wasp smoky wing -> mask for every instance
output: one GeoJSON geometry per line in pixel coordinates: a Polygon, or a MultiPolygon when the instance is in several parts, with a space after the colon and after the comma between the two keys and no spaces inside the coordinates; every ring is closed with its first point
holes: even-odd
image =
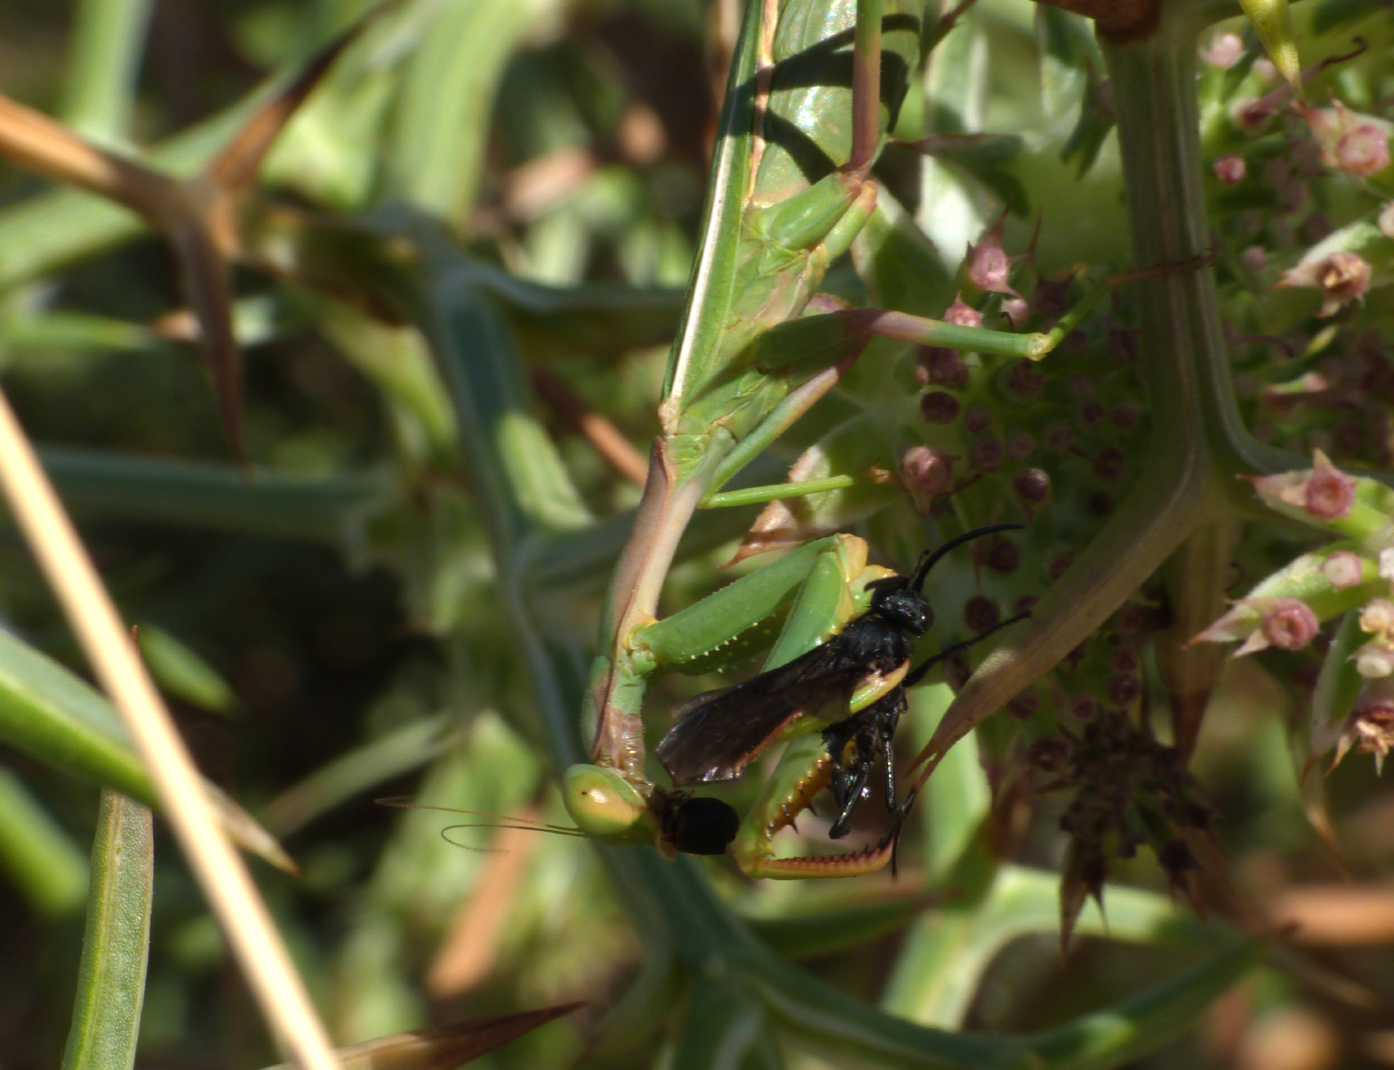
{"type": "Polygon", "coordinates": [[[656,753],[677,787],[735,779],[793,720],[837,702],[845,709],[858,682],[867,674],[866,663],[848,656],[840,637],[814,648],[788,664],[760,674],[740,684],[700,694],[679,709],[675,723],[657,747],[656,753]]]}

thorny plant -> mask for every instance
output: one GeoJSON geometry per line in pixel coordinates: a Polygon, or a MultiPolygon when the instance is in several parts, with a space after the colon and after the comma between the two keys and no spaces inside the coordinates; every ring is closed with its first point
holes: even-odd
{"type": "MultiPolygon", "coordinates": [[[[957,904],[917,922],[879,1013],[810,978],[749,932],[692,862],[666,863],[647,850],[600,851],[645,953],[639,977],[600,1025],[597,1059],[625,1062],[686,977],[685,1023],[671,1039],[678,1065],[708,1065],[717,1052],[775,1066],[789,1049],[834,1043],[884,1065],[1114,1066],[1163,1045],[1252,963],[1253,949],[1233,932],[1258,916],[1208,892],[1223,820],[1188,769],[1233,639],[1313,697],[1297,751],[1310,815],[1330,835],[1320,789],[1328,764],[1356,748],[1383,760],[1394,740],[1394,493],[1386,487],[1394,384],[1382,287],[1394,276],[1388,123],[1375,113],[1392,33],[1381,3],[1313,0],[1296,8],[1308,69],[1300,69],[1284,3],[1245,3],[1259,37],[1206,28],[1240,9],[1219,0],[1040,6],[1034,16],[1046,104],[1071,103],[1062,158],[1080,184],[1106,173],[1115,127],[1123,184],[1086,186],[1074,220],[1031,173],[1046,166],[1020,136],[970,129],[985,90],[970,77],[990,15],[910,0],[752,2],[723,43],[730,70],[695,272],[668,365],[645,487],[634,517],[598,521],[592,503],[622,497],[592,463],[562,449],[536,412],[535,392],[616,471],[642,477],[643,457],[595,408],[633,417],[611,369],[601,390],[549,356],[654,345],[672,333],[677,304],[663,291],[540,284],[500,265],[527,259],[498,229],[491,250],[464,249],[501,224],[468,215],[480,173],[480,138],[429,121],[442,85],[454,85],[450,33],[522,38],[529,13],[400,3],[322,52],[289,87],[215,133],[225,146],[190,179],[88,144],[42,115],[0,98],[0,153],[134,209],[171,243],[192,314],[163,320],[160,334],[197,339],[208,358],[231,448],[259,457],[243,431],[238,338],[257,327],[256,305],[232,300],[234,261],[281,280],[311,321],[382,391],[395,435],[390,473],[321,479],[194,469],[52,451],[47,466],[71,503],[122,515],[326,540],[396,573],[416,624],[529,680],[525,703],[506,672],[479,673],[471,702],[534,710],[575,821],[590,833],[683,846],[669,820],[686,798],[667,789],[645,758],[665,704],[645,692],[660,667],[704,673],[780,626],[767,666],[794,659],[866,613],[871,593],[931,542],[983,524],[1020,521],[1028,531],[985,539],[929,587],[928,655],[1029,612],[1029,620],[950,660],[944,684],[908,692],[918,752],[900,777],[924,797],[902,880],[952,893],[957,904]],[[997,857],[1034,794],[1066,791],[1062,931],[1102,931],[1086,907],[1119,861],[1150,845],[1173,887],[1232,923],[1199,929],[1213,954],[1156,989],[1045,1031],[1012,1036],[958,1034],[983,970],[1009,938],[1042,927],[1040,873],[997,857]],[[260,189],[256,176],[285,124],[325,78],[356,56],[383,86],[401,78],[406,122],[376,185],[301,173],[293,200],[260,189]],[[555,625],[616,556],[596,665],[582,686],[576,635],[555,625]],[[765,505],[735,554],[747,574],[722,590],[701,556],[733,531],[713,508],[765,505]],[[982,221],[958,266],[940,259],[963,236],[963,215],[982,221]],[[1234,560],[1244,575],[1268,575],[1227,608],[1234,560]],[[1340,620],[1319,664],[1303,667],[1324,622],[1340,620]],[[676,612],[659,617],[670,564],[697,562],[667,588],[676,612]],[[785,446],[794,459],[785,484],[767,460],[785,446]],[[746,465],[762,473],[751,486],[722,489],[746,465]],[[399,75],[403,39],[422,57],[399,75]],[[498,610],[470,611],[483,589],[498,610]],[[979,760],[996,799],[981,796],[979,760]]],[[[1,220],[0,285],[19,290],[135,230],[70,198],[14,208],[1,220]]],[[[52,697],[57,747],[23,724],[4,726],[10,741],[69,771],[149,797],[148,783],[83,736],[52,697]]],[[[723,797],[749,817],[748,871],[775,872],[763,808],[814,801],[804,778],[785,795],[780,772],[741,761],[742,780],[723,797]]],[[[837,905],[799,930],[840,953],[922,908],[837,905]]],[[[76,344],[148,347],[155,334],[29,313],[11,335],[76,344]]],[[[1111,895],[1113,936],[1152,941],[1170,909],[1126,890],[1111,895]]],[[[903,669],[819,720],[818,729],[902,689],[903,669]]],[[[371,895],[408,916],[421,906],[382,875],[371,895]]],[[[505,797],[459,800],[493,811],[527,800],[531,766],[505,797]]],[[[521,177],[501,209],[515,221],[536,219],[521,177]]],[[[169,147],[169,165],[207,158],[207,136],[169,147]]],[[[843,732],[789,745],[812,765],[843,732]]],[[[435,780],[461,783],[448,755],[435,780]]]]}

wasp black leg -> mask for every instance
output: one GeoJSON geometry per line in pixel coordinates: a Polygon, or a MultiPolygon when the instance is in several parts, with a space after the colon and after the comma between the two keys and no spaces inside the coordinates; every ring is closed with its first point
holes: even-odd
{"type": "Polygon", "coordinates": [[[829,839],[840,839],[849,833],[851,818],[856,806],[863,796],[869,775],[869,766],[865,763],[859,763],[856,771],[845,775],[846,779],[834,788],[834,794],[841,806],[841,812],[828,831],[829,839]]]}

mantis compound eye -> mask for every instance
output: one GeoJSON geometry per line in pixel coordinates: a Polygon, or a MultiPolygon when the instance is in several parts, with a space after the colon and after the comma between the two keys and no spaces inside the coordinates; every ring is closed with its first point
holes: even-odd
{"type": "Polygon", "coordinates": [[[637,789],[614,770],[594,765],[575,765],[566,770],[563,786],[563,796],[566,807],[578,827],[587,834],[600,837],[622,838],[646,831],[651,825],[651,817],[647,802],[637,789]]]}
{"type": "Polygon", "coordinates": [[[677,802],[669,816],[667,832],[674,847],[682,853],[710,855],[723,854],[736,835],[739,825],[739,818],[734,809],[720,800],[706,797],[691,797],[677,802]]]}

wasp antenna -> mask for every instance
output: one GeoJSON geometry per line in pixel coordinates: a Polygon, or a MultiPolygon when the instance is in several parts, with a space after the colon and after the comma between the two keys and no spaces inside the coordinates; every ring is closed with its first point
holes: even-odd
{"type": "Polygon", "coordinates": [[[976,528],[951,539],[934,550],[925,554],[916,568],[909,585],[911,589],[922,593],[922,589],[929,572],[936,563],[957,547],[981,537],[1006,531],[1025,530],[1025,525],[1018,523],[1004,523],[976,528]]]}
{"type": "Polygon", "coordinates": [[[1030,618],[1030,612],[1022,612],[998,623],[979,635],[950,645],[907,673],[903,681],[903,687],[912,687],[919,683],[930,669],[941,662],[963,651],[988,638],[997,632],[1011,625],[1030,618]]]}

